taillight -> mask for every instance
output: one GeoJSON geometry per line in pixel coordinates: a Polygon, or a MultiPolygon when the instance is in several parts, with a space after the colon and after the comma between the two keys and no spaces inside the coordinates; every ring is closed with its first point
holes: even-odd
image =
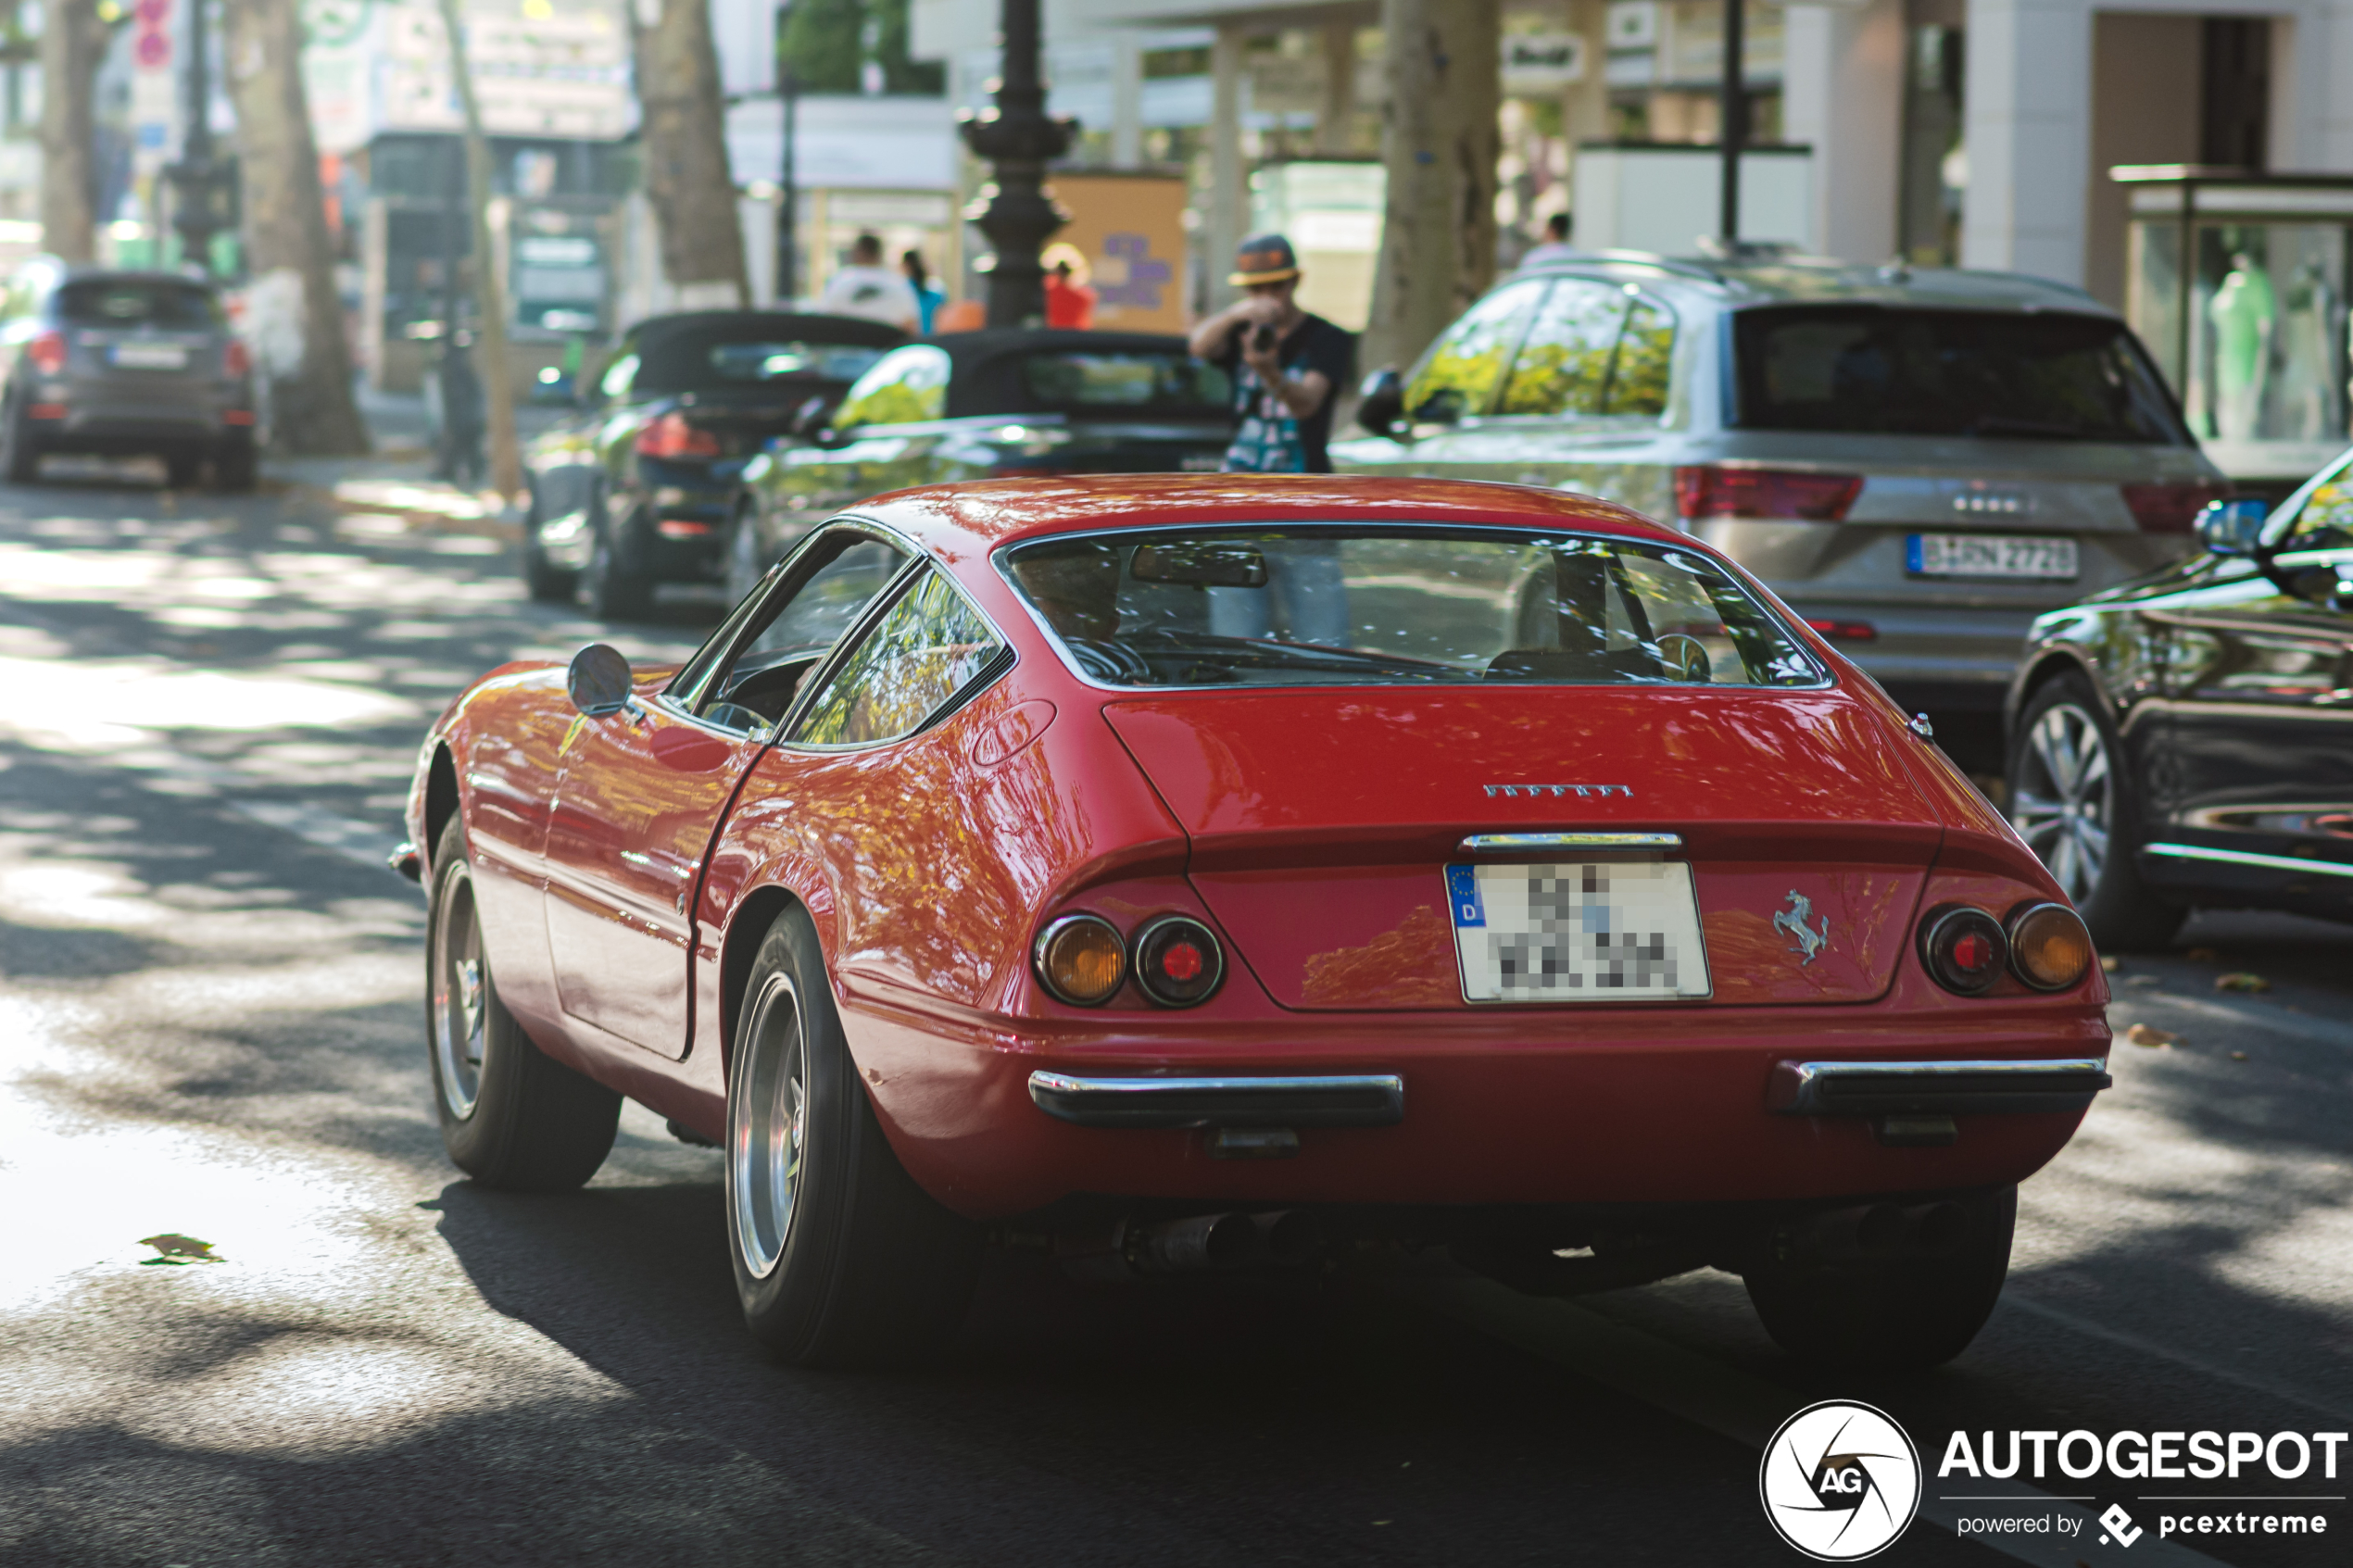
{"type": "Polygon", "coordinates": [[[1050,923],[1038,935],[1033,955],[1036,972],[1048,992],[1061,1001],[1088,1008],[1105,1003],[1118,991],[1127,973],[1125,947],[1116,929],[1100,917],[1081,914],[1062,917],[1050,923]]]}
{"type": "Polygon", "coordinates": [[[223,350],[223,374],[233,378],[245,376],[251,369],[250,354],[243,340],[232,337],[223,350]]]}
{"type": "Polygon", "coordinates": [[[2120,485],[2121,497],[2143,532],[2181,533],[2192,531],[2197,514],[2211,501],[2229,497],[2230,488],[2227,484],[2206,481],[2161,483],[2128,484],[2120,485]]]}
{"type": "Polygon", "coordinates": [[[642,456],[664,458],[715,458],[723,455],[722,446],[715,436],[690,424],[682,414],[672,412],[662,416],[644,428],[636,437],[635,449],[642,456]]]}
{"type": "Polygon", "coordinates": [[[2020,980],[2036,990],[2056,991],[2074,986],[2088,972],[2095,954],[2086,925],[2072,909],[2054,902],[2025,906],[2012,914],[2007,926],[2010,968],[2020,980]]]}
{"type": "Polygon", "coordinates": [[[1674,478],[1679,514],[1687,521],[1725,517],[1841,521],[1864,485],[1862,476],[1760,468],[1707,465],[1677,467],[1674,478]]]}
{"type": "Polygon", "coordinates": [[[38,333],[28,344],[26,354],[40,372],[50,375],[59,374],[65,370],[68,354],[67,341],[62,332],[52,330],[38,333]]]}
{"type": "Polygon", "coordinates": [[[2008,942],[2002,924],[1984,910],[1963,905],[1945,905],[1931,910],[1923,919],[1919,932],[1921,960],[1933,979],[1946,989],[1963,995],[1982,995],[1995,984],[2008,960],[2008,942]]]}
{"type": "Polygon", "coordinates": [[[1190,1007],[1210,998],[1223,981],[1223,955],[1214,935],[1202,923],[1185,916],[1164,916],[1147,922],[1135,936],[1133,966],[1138,984],[1151,1000],[1167,1007],[1190,1007]]]}
{"type": "Polygon", "coordinates": [[[1830,641],[1871,641],[1877,638],[1875,624],[1867,621],[1829,619],[1808,619],[1806,622],[1808,628],[1830,641]]]}

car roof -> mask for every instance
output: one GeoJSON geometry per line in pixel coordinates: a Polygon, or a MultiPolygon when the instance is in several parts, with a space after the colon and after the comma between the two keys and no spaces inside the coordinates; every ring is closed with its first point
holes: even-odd
{"type": "Polygon", "coordinates": [[[897,529],[945,560],[973,559],[1006,544],[1040,537],[1139,526],[1336,523],[1365,524],[1417,523],[1594,532],[1688,545],[1693,542],[1625,508],[1586,495],[1499,483],[1365,475],[1302,474],[1153,474],[1038,476],[916,488],[875,496],[850,510],[897,529]]]}
{"type": "Polygon", "coordinates": [[[1670,257],[1645,252],[1609,251],[1592,258],[1536,267],[1498,281],[1498,284],[1532,277],[1589,276],[1615,282],[1640,282],[1675,292],[1709,295],[1728,308],[1773,304],[1846,302],[1908,305],[1916,307],[2006,311],[2056,310],[2113,317],[2118,313],[2081,289],[2044,278],[1985,270],[1918,268],[1899,263],[1869,267],[1824,257],[1788,256],[1719,260],[1703,257],[1670,257]]]}
{"type": "Polygon", "coordinates": [[[1188,340],[1174,334],[1032,328],[990,328],[969,332],[939,334],[920,341],[946,351],[951,362],[946,404],[946,417],[959,418],[1038,411],[1040,408],[1017,372],[1021,359],[1032,354],[1077,351],[1097,354],[1136,353],[1189,357],[1188,340]]]}
{"type": "Polygon", "coordinates": [[[642,355],[675,340],[740,332],[751,334],[775,334],[780,340],[828,343],[861,346],[891,347],[907,342],[906,333],[890,325],[861,318],[828,314],[759,310],[701,310],[645,318],[628,329],[642,355]]]}

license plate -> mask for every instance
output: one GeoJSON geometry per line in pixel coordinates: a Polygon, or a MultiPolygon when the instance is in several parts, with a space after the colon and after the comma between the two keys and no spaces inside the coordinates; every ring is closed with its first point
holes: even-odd
{"type": "Polygon", "coordinates": [[[111,356],[113,364],[123,368],[166,370],[184,370],[187,364],[187,350],[175,345],[120,344],[113,347],[111,356]]]}
{"type": "Polygon", "coordinates": [[[1919,575],[2055,580],[2074,579],[2078,574],[2078,546],[2073,539],[2027,536],[1920,533],[1907,536],[1907,569],[1919,575]]]}
{"type": "Polygon", "coordinates": [[[1181,458],[1181,471],[1198,472],[1204,471],[1214,472],[1222,470],[1223,454],[1189,454],[1181,458]]]}
{"type": "Polygon", "coordinates": [[[1613,859],[1589,862],[1448,865],[1445,872],[1464,997],[1470,1002],[1532,1003],[1593,1002],[1705,997],[1711,991],[1690,866],[1678,860],[1613,859]]]}

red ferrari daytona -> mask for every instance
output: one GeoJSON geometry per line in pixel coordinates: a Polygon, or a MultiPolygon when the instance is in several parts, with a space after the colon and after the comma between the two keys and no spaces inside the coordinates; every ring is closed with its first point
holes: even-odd
{"type": "Polygon", "coordinates": [[[1793,1353],[1854,1365],[1929,1365],[1957,1354],[1987,1318],[2007,1273],[2018,1184],[2061,1149],[2107,1078],[2106,986],[2082,922],[2006,822],[1869,680],[1706,545],[1589,497],[1500,485],[1302,475],[1011,480],[895,493],[812,529],[683,667],[635,671],[610,647],[492,671],[453,701],[422,746],[397,863],[428,889],[428,1050],[449,1154],[484,1185],[546,1190],[585,1183],[609,1152],[623,1095],[724,1149],[731,1260],[749,1328],[783,1358],[819,1363],[888,1359],[953,1325],[988,1239],[1047,1246],[1082,1274],[1311,1265],[1429,1246],[1525,1291],[1570,1296],[1712,1266],[1740,1273],[1768,1332],[1793,1353]]]}

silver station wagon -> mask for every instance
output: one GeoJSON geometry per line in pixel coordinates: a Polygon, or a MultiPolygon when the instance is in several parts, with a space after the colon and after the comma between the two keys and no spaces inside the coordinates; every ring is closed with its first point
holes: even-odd
{"type": "Polygon", "coordinates": [[[1722,265],[1622,254],[1507,278],[1449,328],[1408,373],[1370,377],[1358,420],[1375,434],[1333,444],[1338,470],[1489,480],[1576,490],[1617,501],[1708,540],[1753,571],[1909,707],[1992,723],[2034,616],[2178,558],[2194,548],[2193,520],[2228,483],[2198,448],[2147,354],[2118,317],[2079,291],[2018,275],[1783,260],[1722,265]]]}

